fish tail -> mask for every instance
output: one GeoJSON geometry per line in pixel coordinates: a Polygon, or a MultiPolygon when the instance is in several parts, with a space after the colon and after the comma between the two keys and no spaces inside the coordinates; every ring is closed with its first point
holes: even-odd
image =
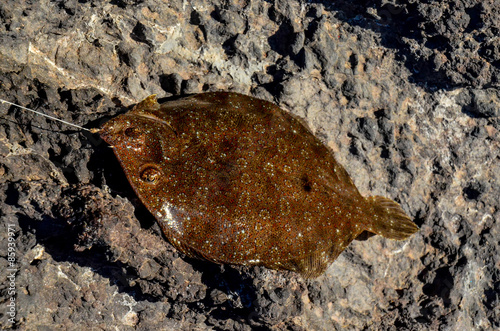
{"type": "Polygon", "coordinates": [[[380,196],[372,196],[367,198],[367,201],[371,203],[373,213],[371,216],[371,222],[369,222],[367,231],[372,232],[390,239],[403,240],[419,230],[418,226],[410,219],[398,203],[390,199],[380,196]]]}

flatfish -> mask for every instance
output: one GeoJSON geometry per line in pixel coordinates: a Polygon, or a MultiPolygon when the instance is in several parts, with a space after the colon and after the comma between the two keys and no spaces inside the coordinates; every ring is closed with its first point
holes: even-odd
{"type": "Polygon", "coordinates": [[[419,230],[396,202],[380,196],[362,197],[346,171],[335,159],[332,151],[313,135],[303,122],[270,102],[237,93],[225,92],[199,94],[160,104],[154,95],[145,99],[128,112],[112,119],[97,130],[104,141],[110,144],[136,194],[157,220],[168,241],[187,256],[200,258],[219,263],[246,265],[260,265],[273,269],[295,271],[308,278],[321,275],[332,261],[364,230],[392,239],[402,240],[419,230]]]}

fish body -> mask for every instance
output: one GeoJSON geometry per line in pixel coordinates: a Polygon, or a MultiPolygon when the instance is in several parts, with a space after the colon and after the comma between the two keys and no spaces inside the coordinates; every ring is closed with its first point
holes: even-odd
{"type": "Polygon", "coordinates": [[[316,138],[302,121],[270,102],[232,92],[215,92],[200,94],[159,104],[154,96],[148,97],[128,112],[109,121],[100,130],[101,137],[110,144],[136,194],[157,220],[167,239],[178,249],[187,255],[219,263],[247,265],[262,265],[271,269],[292,270],[306,277],[318,277],[353,239],[365,230],[394,239],[404,239],[419,229],[396,203],[384,197],[362,197],[346,171],[335,159],[332,151],[316,138]]]}

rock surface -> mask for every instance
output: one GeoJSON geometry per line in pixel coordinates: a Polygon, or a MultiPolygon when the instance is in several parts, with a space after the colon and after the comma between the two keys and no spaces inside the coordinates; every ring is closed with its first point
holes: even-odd
{"type": "Polygon", "coordinates": [[[164,240],[153,218],[138,202],[110,150],[98,137],[9,106],[0,104],[0,324],[2,328],[38,329],[63,329],[268,330],[335,330],[346,329],[436,330],[440,329],[491,330],[500,328],[500,132],[500,5],[497,0],[399,1],[308,1],[240,1],[230,5],[217,1],[40,1],[29,3],[7,0],[0,3],[0,97],[86,127],[95,127],[152,93],[165,97],[208,91],[231,90],[270,100],[304,118],[316,135],[329,145],[363,194],[377,194],[396,199],[422,229],[408,241],[394,242],[375,236],[354,242],[320,278],[307,281],[292,273],[214,264],[185,258],[164,240]],[[15,262],[10,255],[8,243],[15,243],[15,262]]]}

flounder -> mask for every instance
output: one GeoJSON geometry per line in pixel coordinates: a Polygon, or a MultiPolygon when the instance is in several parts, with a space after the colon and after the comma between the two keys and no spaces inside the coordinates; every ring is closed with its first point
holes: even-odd
{"type": "Polygon", "coordinates": [[[272,103],[237,93],[215,92],[200,94],[160,104],[154,95],[145,99],[128,112],[109,121],[98,131],[103,139],[110,144],[136,194],[157,220],[167,239],[179,250],[188,256],[202,258],[213,262],[246,265],[261,265],[272,269],[296,271],[306,277],[316,277],[323,273],[352,240],[365,230],[392,239],[404,239],[419,230],[396,202],[379,196],[369,197],[361,196],[345,169],[337,163],[331,150],[315,137],[301,121],[272,103]]]}

